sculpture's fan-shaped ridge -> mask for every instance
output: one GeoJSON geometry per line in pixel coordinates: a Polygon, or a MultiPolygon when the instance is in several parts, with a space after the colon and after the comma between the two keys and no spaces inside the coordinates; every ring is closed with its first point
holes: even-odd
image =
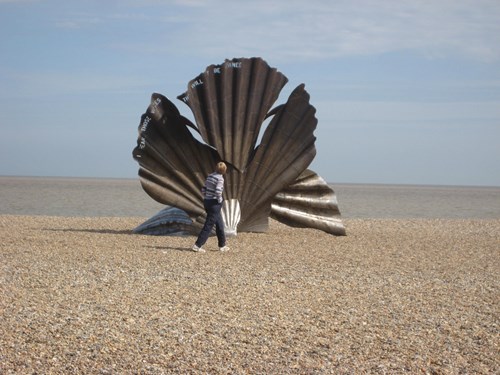
{"type": "Polygon", "coordinates": [[[178,97],[190,107],[195,118],[197,126],[204,141],[218,150],[220,157],[242,171],[246,168],[259,134],[261,126],[269,110],[278,97],[281,90],[287,81],[286,77],[261,59],[257,58],[228,60],[220,65],[211,65],[201,74],[189,82],[187,92],[178,97]]]}
{"type": "MultiPolygon", "coordinates": [[[[309,103],[309,96],[304,89],[304,85],[300,85],[291,94],[286,104],[279,109],[266,130],[246,175],[246,183],[241,193],[242,207],[242,226],[245,222],[254,223],[255,219],[251,215],[259,215],[260,207],[265,207],[269,212],[271,202],[275,195],[285,187],[294,182],[297,177],[307,168],[314,158],[316,151],[314,144],[315,140],[313,133],[316,127],[315,109],[309,103]]],[[[250,227],[256,226],[253,223],[250,227]]]]}
{"type": "Polygon", "coordinates": [[[305,170],[295,182],[284,189],[275,196],[272,204],[271,217],[285,224],[296,227],[312,227],[311,222],[314,222],[314,227],[333,234],[340,235],[345,235],[345,229],[342,223],[336,197],[332,188],[319,176],[311,170],[305,170]]]}
{"type": "MultiPolygon", "coordinates": [[[[205,215],[202,203],[201,186],[217,161],[224,160],[228,166],[225,182],[223,215],[228,233],[234,234],[238,231],[267,231],[269,215],[292,226],[309,226],[335,234],[345,234],[334,193],[320,177],[307,169],[316,155],[314,131],[317,125],[314,108],[309,102],[310,98],[303,84],[294,89],[286,103],[271,109],[288,79],[260,58],[230,59],[219,65],[211,65],[201,74],[189,82],[187,91],[177,97],[190,107],[195,119],[195,124],[181,115],[173,103],[160,94],[153,94],[150,105],[141,119],[137,144],[133,154],[140,166],[139,174],[143,188],[155,200],[183,211],[193,221],[193,227],[198,228],[205,215]],[[262,125],[266,118],[270,118],[269,124],[264,130],[260,145],[256,144],[262,125]],[[199,132],[206,144],[197,141],[188,130],[189,126],[199,132]]],[[[159,212],[145,228],[152,233],[151,225],[162,227],[158,232],[173,233],[176,224],[181,232],[185,231],[185,222],[179,219],[179,211],[168,211],[159,212]],[[169,215],[176,216],[171,221],[169,215]]]]}
{"type": "Polygon", "coordinates": [[[179,208],[185,211],[193,218],[204,215],[200,187],[203,183],[206,175],[211,172],[211,166],[207,162],[214,164],[218,157],[217,153],[211,148],[198,142],[191,134],[185,125],[187,120],[180,115],[174,105],[166,98],[159,94],[152,94],[151,104],[140,120],[138,144],[133,152],[133,156],[140,164],[139,174],[143,188],[152,198],[162,203],[179,208]]]}

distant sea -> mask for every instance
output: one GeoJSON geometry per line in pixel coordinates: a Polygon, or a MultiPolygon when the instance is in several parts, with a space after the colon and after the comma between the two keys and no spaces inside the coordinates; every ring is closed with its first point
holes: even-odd
{"type": "MultiPolygon", "coordinates": [[[[18,177],[0,176],[0,215],[35,215],[93,217],[140,217],[149,218],[165,206],[151,199],[144,191],[138,179],[61,178],[43,177],[18,177]]],[[[500,219],[500,187],[470,187],[448,186],[351,184],[332,183],[343,218],[469,218],[500,219]]]]}

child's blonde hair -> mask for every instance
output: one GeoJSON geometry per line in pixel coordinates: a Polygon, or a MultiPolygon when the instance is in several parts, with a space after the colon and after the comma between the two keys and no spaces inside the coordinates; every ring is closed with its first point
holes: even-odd
{"type": "Polygon", "coordinates": [[[224,175],[226,173],[227,169],[227,167],[225,163],[223,162],[218,162],[216,166],[216,172],[221,174],[224,175]]]}

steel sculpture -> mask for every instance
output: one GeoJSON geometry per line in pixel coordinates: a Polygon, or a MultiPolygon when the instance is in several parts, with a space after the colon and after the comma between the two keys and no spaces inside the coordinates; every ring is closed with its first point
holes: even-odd
{"type": "Polygon", "coordinates": [[[189,106],[194,116],[195,124],[181,114],[175,105],[165,97],[156,93],[152,95],[151,103],[141,118],[137,146],[133,151],[133,157],[139,164],[139,174],[142,187],[152,198],[168,207],[135,229],[136,233],[163,235],[197,233],[204,220],[204,212],[201,190],[205,177],[212,172],[216,162],[223,160],[228,166],[225,182],[223,215],[227,234],[234,235],[238,232],[263,232],[267,230],[270,217],[291,226],[316,228],[335,235],[345,235],[334,191],[315,173],[307,169],[316,155],[314,130],[317,124],[315,109],[309,102],[309,95],[302,84],[294,89],[286,103],[270,109],[288,80],[285,76],[260,58],[239,58],[226,61],[222,64],[208,66],[205,71],[189,82],[187,91],[177,97],[189,106]],[[257,143],[263,124],[269,117],[269,124],[265,127],[259,146],[257,143]],[[205,143],[200,142],[193,136],[192,131],[198,132],[205,143]]]}

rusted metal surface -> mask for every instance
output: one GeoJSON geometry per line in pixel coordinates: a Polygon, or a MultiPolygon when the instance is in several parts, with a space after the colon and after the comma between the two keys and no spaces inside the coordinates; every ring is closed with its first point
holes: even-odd
{"type": "MultiPolygon", "coordinates": [[[[269,216],[290,225],[317,228],[336,235],[345,235],[334,193],[320,177],[306,169],[316,155],[314,131],[317,125],[314,108],[309,102],[309,95],[302,84],[293,90],[286,103],[271,109],[288,79],[260,58],[226,60],[222,65],[211,65],[201,74],[189,82],[187,91],[177,98],[189,106],[195,118],[195,125],[180,114],[174,104],[161,94],[153,94],[151,104],[140,120],[138,143],[132,154],[140,165],[139,174],[143,188],[153,199],[186,212],[196,229],[205,216],[200,189],[206,176],[213,171],[216,162],[223,160],[228,166],[225,182],[223,214],[227,233],[235,235],[237,231],[267,231],[269,216]],[[269,116],[270,123],[264,130],[261,142],[256,144],[262,125],[269,116]],[[205,144],[199,142],[192,136],[189,127],[199,132],[205,144]]],[[[169,234],[176,223],[165,217],[168,211],[158,214],[156,220],[169,223],[169,234]]]]}

